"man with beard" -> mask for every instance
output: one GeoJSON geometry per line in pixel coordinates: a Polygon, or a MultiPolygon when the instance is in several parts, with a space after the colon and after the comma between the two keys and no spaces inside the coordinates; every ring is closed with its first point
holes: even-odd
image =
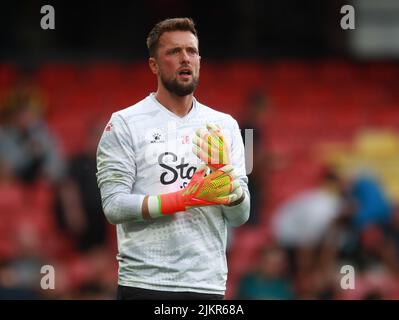
{"type": "Polygon", "coordinates": [[[240,226],[248,220],[250,203],[245,166],[244,147],[237,122],[231,116],[214,110],[200,103],[192,95],[198,84],[200,64],[197,33],[193,21],[188,18],[176,18],[161,21],[152,29],[147,39],[150,69],[157,77],[157,91],[136,104],[113,114],[102,135],[97,152],[97,179],[101,193],[104,212],[109,222],[116,225],[118,241],[118,299],[224,299],[227,275],[226,248],[227,226],[240,226]]]}

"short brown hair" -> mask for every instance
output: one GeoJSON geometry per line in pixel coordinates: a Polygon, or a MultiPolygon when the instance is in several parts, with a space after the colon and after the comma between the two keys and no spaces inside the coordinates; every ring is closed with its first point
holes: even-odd
{"type": "Polygon", "coordinates": [[[147,47],[149,51],[149,55],[154,58],[159,44],[159,39],[163,33],[167,32],[176,31],[188,31],[198,38],[196,28],[195,30],[195,25],[194,21],[190,18],[175,18],[171,19],[166,19],[156,24],[150,32],[147,38],[147,47]]]}

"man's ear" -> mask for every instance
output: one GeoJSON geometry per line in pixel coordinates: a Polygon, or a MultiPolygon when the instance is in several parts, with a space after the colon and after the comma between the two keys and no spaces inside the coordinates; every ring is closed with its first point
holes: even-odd
{"type": "Polygon", "coordinates": [[[158,66],[155,58],[154,57],[150,57],[148,61],[149,65],[150,68],[153,74],[157,75],[158,73],[158,66]]]}

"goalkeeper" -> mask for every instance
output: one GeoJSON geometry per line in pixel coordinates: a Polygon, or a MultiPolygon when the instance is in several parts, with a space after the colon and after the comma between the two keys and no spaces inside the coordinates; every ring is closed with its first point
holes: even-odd
{"type": "Polygon", "coordinates": [[[226,246],[227,226],[240,226],[248,220],[250,202],[245,169],[244,148],[237,122],[231,116],[214,110],[198,102],[193,95],[199,80],[199,63],[198,40],[193,21],[187,18],[167,19],[156,25],[147,38],[150,70],[156,75],[158,82],[157,91],[134,105],[114,113],[106,127],[100,140],[97,152],[97,178],[102,198],[104,212],[109,222],[116,225],[118,245],[118,299],[224,299],[227,276],[226,246]]]}

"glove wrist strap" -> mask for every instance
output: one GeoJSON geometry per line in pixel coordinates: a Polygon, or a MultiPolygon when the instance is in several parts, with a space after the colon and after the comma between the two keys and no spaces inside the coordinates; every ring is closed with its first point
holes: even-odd
{"type": "Polygon", "coordinates": [[[163,215],[168,215],[173,214],[180,211],[184,211],[187,209],[186,208],[182,194],[182,191],[178,191],[172,193],[162,194],[158,196],[160,211],[163,215]]]}

